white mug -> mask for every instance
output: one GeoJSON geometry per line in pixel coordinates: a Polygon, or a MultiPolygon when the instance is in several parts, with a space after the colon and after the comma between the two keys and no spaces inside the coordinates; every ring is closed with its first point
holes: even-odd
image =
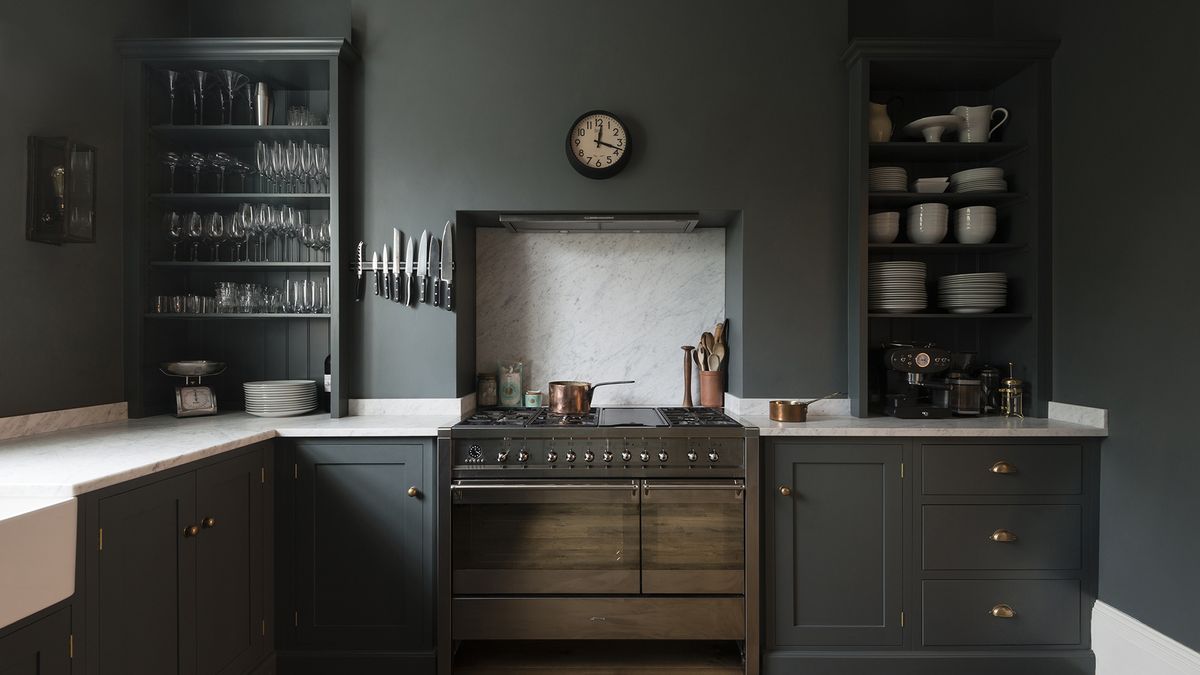
{"type": "Polygon", "coordinates": [[[951,114],[955,115],[962,119],[964,123],[959,127],[958,138],[959,142],[985,142],[989,140],[992,134],[1006,122],[1009,116],[1007,108],[984,105],[971,107],[963,106],[957,106],[951,110],[951,114]],[[1002,119],[992,127],[991,122],[996,113],[1003,113],[1002,119]]]}

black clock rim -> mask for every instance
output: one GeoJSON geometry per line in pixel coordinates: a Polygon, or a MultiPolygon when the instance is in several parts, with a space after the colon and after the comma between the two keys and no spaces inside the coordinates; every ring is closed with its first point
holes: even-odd
{"type": "Polygon", "coordinates": [[[586,177],[594,179],[606,179],[617,175],[627,164],[634,145],[628,126],[621,117],[609,111],[601,109],[594,109],[579,115],[569,126],[564,148],[570,164],[577,172],[586,177]],[[611,117],[619,123],[625,131],[626,147],[620,158],[613,165],[606,167],[590,167],[579,162],[574,155],[571,145],[574,128],[587,117],[595,115],[606,115],[611,117]]]}

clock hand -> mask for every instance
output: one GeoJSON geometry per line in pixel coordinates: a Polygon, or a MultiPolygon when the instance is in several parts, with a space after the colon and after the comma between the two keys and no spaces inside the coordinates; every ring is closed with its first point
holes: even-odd
{"type": "Polygon", "coordinates": [[[615,149],[619,150],[623,149],[619,147],[606,142],[601,141],[597,140],[598,145],[602,145],[615,149]]]}
{"type": "Polygon", "coordinates": [[[602,143],[601,139],[601,135],[602,131],[598,126],[597,133],[597,135],[595,140],[596,144],[596,147],[599,148],[602,143]]]}

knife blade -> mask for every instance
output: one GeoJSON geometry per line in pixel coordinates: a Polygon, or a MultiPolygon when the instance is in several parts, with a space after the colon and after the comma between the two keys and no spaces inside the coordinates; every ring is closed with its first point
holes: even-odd
{"type": "Polygon", "coordinates": [[[381,294],[381,282],[382,278],[379,270],[380,268],[380,257],[378,251],[373,251],[372,256],[373,283],[374,289],[374,294],[378,296],[381,294]]]}
{"type": "Polygon", "coordinates": [[[440,304],[441,289],[440,284],[441,256],[441,243],[439,239],[435,238],[431,238],[430,245],[430,256],[429,260],[431,283],[431,304],[436,307],[440,304]]]}
{"type": "Polygon", "coordinates": [[[365,268],[364,252],[365,242],[359,241],[357,247],[357,275],[355,289],[355,301],[362,301],[365,291],[364,266],[365,268]]]}
{"type": "Polygon", "coordinates": [[[442,242],[442,252],[441,277],[442,285],[441,306],[448,311],[453,311],[453,279],[454,269],[453,222],[448,220],[444,227],[442,242]]]}
{"type": "Polygon", "coordinates": [[[429,242],[430,236],[428,230],[423,230],[421,234],[418,249],[417,267],[416,271],[418,290],[418,303],[426,303],[429,268],[429,242]]]}
{"type": "Polygon", "coordinates": [[[403,301],[405,305],[411,306],[413,299],[412,285],[415,274],[415,264],[414,260],[415,252],[415,242],[410,236],[406,243],[405,261],[403,278],[404,294],[403,301]]]}
{"type": "Polygon", "coordinates": [[[401,242],[401,234],[398,228],[393,228],[392,270],[391,282],[392,290],[392,300],[398,303],[402,301],[401,290],[401,273],[400,264],[401,242]]]}
{"type": "Polygon", "coordinates": [[[384,298],[390,300],[391,298],[391,293],[390,276],[388,272],[389,249],[386,243],[383,247],[382,260],[382,294],[384,298]]]}

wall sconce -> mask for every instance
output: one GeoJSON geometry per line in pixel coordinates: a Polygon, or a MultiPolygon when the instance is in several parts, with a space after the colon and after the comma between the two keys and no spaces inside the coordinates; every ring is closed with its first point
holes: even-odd
{"type": "Polygon", "coordinates": [[[28,137],[27,211],[26,240],[55,244],[95,242],[95,148],[63,137],[28,137]]]}

